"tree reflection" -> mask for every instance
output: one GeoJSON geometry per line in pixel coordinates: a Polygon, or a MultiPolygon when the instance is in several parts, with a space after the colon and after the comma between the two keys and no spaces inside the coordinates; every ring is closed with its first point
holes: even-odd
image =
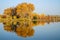
{"type": "Polygon", "coordinates": [[[15,25],[15,22],[12,22],[12,24],[6,23],[8,22],[3,23],[4,25],[4,30],[8,31],[9,32],[14,32],[19,36],[25,37],[29,37],[34,35],[34,31],[33,27],[39,24],[37,20],[36,23],[31,21],[19,21],[21,22],[17,21],[15,25]],[[8,24],[8,25],[7,26],[7,24],[8,24]]]}
{"type": "Polygon", "coordinates": [[[29,36],[33,36],[34,34],[34,29],[30,26],[32,26],[31,22],[27,21],[26,22],[20,21],[22,22],[17,22],[15,26],[14,22],[15,23],[14,21],[12,24],[6,25],[9,23],[3,23],[4,25],[4,30],[11,32],[15,32],[18,36],[26,37],[29,36]]]}

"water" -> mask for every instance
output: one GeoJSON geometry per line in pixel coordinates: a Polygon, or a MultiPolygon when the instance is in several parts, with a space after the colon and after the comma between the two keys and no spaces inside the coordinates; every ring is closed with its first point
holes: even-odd
{"type": "Polygon", "coordinates": [[[33,35],[25,37],[21,36],[18,36],[16,32],[14,31],[11,32],[4,30],[4,26],[1,22],[0,25],[0,40],[52,40],[50,39],[54,40],[52,39],[56,40],[60,40],[60,23],[56,22],[58,23],[53,23],[42,25],[38,25],[31,28],[34,30],[33,35]]]}

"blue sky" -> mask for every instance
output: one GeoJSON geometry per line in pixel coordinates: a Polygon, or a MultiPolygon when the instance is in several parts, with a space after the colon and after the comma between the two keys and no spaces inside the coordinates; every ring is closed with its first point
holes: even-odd
{"type": "Polygon", "coordinates": [[[60,15],[60,0],[0,0],[0,14],[2,14],[4,10],[5,9],[10,7],[14,7],[20,3],[25,2],[34,4],[35,8],[34,12],[38,13],[39,14],[43,13],[51,15],[60,15]]]}

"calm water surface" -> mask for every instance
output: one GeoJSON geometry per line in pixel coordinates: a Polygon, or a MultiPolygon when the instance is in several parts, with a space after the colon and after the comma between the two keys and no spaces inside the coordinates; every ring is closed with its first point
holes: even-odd
{"type": "Polygon", "coordinates": [[[39,25],[33,27],[34,32],[32,36],[28,37],[30,36],[26,37],[19,36],[14,32],[9,32],[5,30],[4,31],[4,26],[1,22],[0,25],[0,40],[46,40],[50,39],[48,40],[53,39],[58,40],[56,39],[60,40],[60,23],[56,22],[58,23],[53,23],[43,25],[45,26],[39,25]]]}

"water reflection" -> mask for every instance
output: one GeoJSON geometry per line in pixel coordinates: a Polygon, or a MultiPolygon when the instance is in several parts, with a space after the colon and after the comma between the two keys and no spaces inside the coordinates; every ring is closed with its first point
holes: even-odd
{"type": "Polygon", "coordinates": [[[23,21],[19,22],[16,22],[16,25],[14,21],[13,23],[8,25],[8,23],[3,23],[4,25],[4,30],[8,31],[9,32],[14,32],[19,36],[27,37],[28,36],[32,36],[34,33],[34,29],[30,26],[32,26],[32,24],[28,22],[24,22],[23,21]]]}
{"type": "Polygon", "coordinates": [[[25,37],[29,37],[34,35],[34,31],[33,27],[37,25],[44,25],[45,23],[45,22],[33,21],[18,21],[14,22],[11,22],[13,23],[7,22],[3,22],[4,28],[5,31],[10,32],[14,32],[19,36],[25,37]]]}

